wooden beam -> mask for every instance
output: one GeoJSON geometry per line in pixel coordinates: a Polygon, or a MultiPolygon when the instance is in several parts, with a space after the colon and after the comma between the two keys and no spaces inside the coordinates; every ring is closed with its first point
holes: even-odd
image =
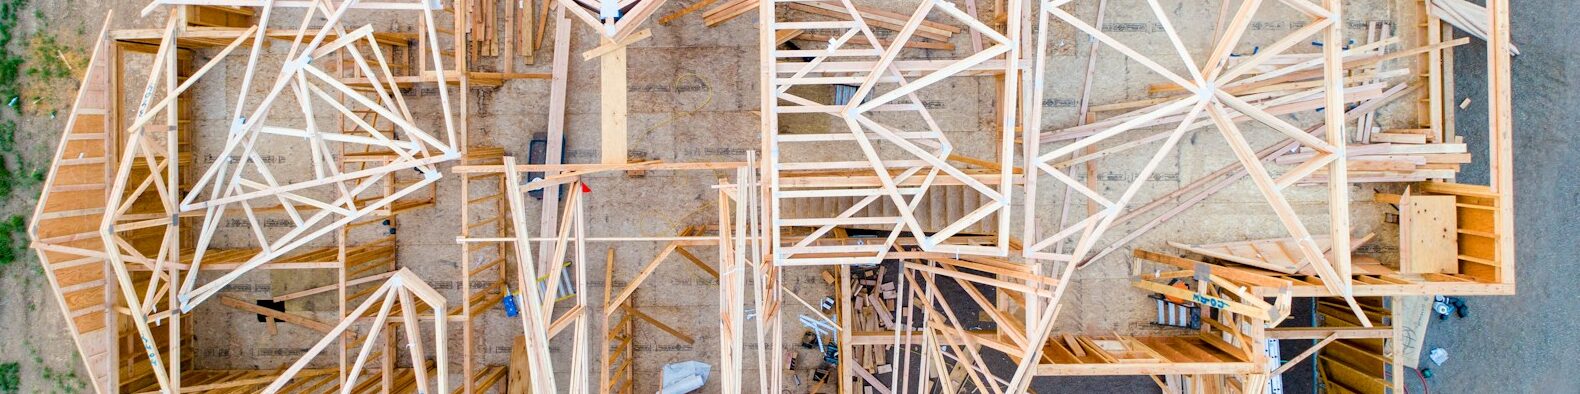
{"type": "Polygon", "coordinates": [[[1393,327],[1379,326],[1370,328],[1360,327],[1281,327],[1268,329],[1266,333],[1267,339],[1293,340],[1308,339],[1312,340],[1321,339],[1331,336],[1335,336],[1339,339],[1380,339],[1393,337],[1393,327]]]}
{"type": "Polygon", "coordinates": [[[693,344],[695,340],[691,336],[686,335],[684,331],[677,329],[641,311],[636,307],[629,305],[621,305],[624,311],[631,314],[635,317],[645,321],[657,328],[688,344],[693,344]]]}
{"type": "Polygon", "coordinates": [[[605,41],[603,44],[596,48],[583,52],[582,56],[584,60],[591,60],[607,54],[622,50],[626,47],[651,37],[651,29],[644,29],[634,33],[618,42],[605,41]]]}
{"type": "MultiPolygon", "coordinates": [[[[622,164],[628,162],[627,139],[627,105],[626,46],[617,44],[614,49],[609,50],[600,57],[600,94],[601,118],[600,145],[601,149],[600,162],[604,164],[622,164]]],[[[604,37],[602,45],[607,46],[614,42],[604,37]]]]}
{"type": "Polygon", "coordinates": [[[1276,369],[1269,374],[1273,375],[1279,375],[1287,371],[1300,362],[1314,354],[1328,344],[1338,339],[1337,334],[1331,334],[1315,344],[1301,353],[1286,361],[1276,369]]]}

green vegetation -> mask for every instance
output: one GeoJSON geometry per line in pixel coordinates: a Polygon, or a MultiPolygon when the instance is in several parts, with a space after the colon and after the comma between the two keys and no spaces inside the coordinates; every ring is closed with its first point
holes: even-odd
{"type": "Polygon", "coordinates": [[[7,220],[0,223],[0,266],[7,265],[14,261],[25,252],[26,238],[26,222],[23,216],[19,215],[13,215],[7,220]]]}
{"type": "MultiPolygon", "coordinates": [[[[40,82],[71,78],[72,67],[65,58],[73,51],[62,45],[50,34],[37,34],[32,36],[25,48],[18,48],[22,35],[20,19],[30,0],[0,0],[0,103],[11,110],[0,110],[0,202],[9,201],[13,194],[31,194],[31,190],[24,192],[43,180],[46,171],[40,166],[30,165],[20,153],[16,141],[19,126],[14,117],[21,115],[23,103],[23,76],[40,82]]],[[[20,246],[25,245],[26,220],[20,216],[13,216],[0,223],[0,266],[8,265],[22,255],[20,246]]],[[[34,18],[40,21],[45,20],[38,9],[33,9],[34,18]]]]}
{"type": "Polygon", "coordinates": [[[10,394],[20,392],[20,365],[16,362],[0,363],[0,394],[10,394]]]}
{"type": "MultiPolygon", "coordinates": [[[[0,201],[7,199],[18,189],[29,189],[34,185],[43,181],[46,170],[42,167],[32,166],[25,162],[16,149],[15,137],[17,130],[17,123],[8,119],[0,120],[0,201]]],[[[0,266],[9,263],[9,259],[0,259],[0,266]]],[[[25,231],[25,227],[18,227],[13,230],[25,231]]]]}
{"type": "MultiPolygon", "coordinates": [[[[12,50],[10,45],[18,33],[14,30],[18,27],[19,11],[27,5],[27,0],[0,0],[0,103],[4,103],[6,107],[16,109],[20,104],[21,99],[20,84],[21,71],[26,58],[12,50]]],[[[9,152],[14,151],[14,137],[16,129],[15,123],[9,119],[0,120],[0,152],[9,152]]],[[[9,193],[0,193],[3,196],[9,193]]]]}
{"type": "Polygon", "coordinates": [[[67,64],[64,55],[69,52],[70,48],[63,46],[57,42],[54,36],[45,32],[40,32],[32,37],[29,47],[32,61],[26,71],[29,76],[46,80],[71,77],[72,73],[71,66],[67,64]]]}
{"type": "Polygon", "coordinates": [[[0,100],[4,101],[6,105],[14,107],[13,103],[20,101],[19,79],[25,58],[18,54],[12,53],[9,47],[16,35],[13,29],[18,25],[19,11],[27,5],[27,0],[0,0],[0,51],[0,75],[0,100]]]}

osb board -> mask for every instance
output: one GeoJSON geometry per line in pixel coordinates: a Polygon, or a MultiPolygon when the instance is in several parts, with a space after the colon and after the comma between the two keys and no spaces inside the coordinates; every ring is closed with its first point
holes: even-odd
{"type": "Polygon", "coordinates": [[[1453,274],[1458,273],[1458,229],[1456,217],[1455,196],[1439,196],[1411,195],[1402,200],[1400,207],[1400,271],[1406,273],[1436,273],[1453,274]]]}

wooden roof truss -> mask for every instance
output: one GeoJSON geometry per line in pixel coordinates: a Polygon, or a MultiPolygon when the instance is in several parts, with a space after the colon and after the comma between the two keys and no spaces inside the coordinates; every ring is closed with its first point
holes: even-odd
{"type": "MultiPolygon", "coordinates": [[[[1345,158],[1346,137],[1344,112],[1330,109],[1345,108],[1344,47],[1330,44],[1322,48],[1321,73],[1325,127],[1310,132],[1268,112],[1267,108],[1281,103],[1278,98],[1254,103],[1230,87],[1271,77],[1267,74],[1251,74],[1255,68],[1292,47],[1314,37],[1326,43],[1344,42],[1341,1],[1323,0],[1315,3],[1302,0],[1280,2],[1309,17],[1310,22],[1239,62],[1229,62],[1263,2],[1243,1],[1204,60],[1195,59],[1156,0],[1147,0],[1179,58],[1187,72],[1183,75],[1130,47],[1061,8],[1072,1],[1058,0],[1045,3],[1039,18],[1038,54],[1033,75],[1042,76],[1047,62],[1047,36],[1052,19],[1067,24],[1190,93],[1145,108],[1085,136],[1044,152],[1040,143],[1025,143],[1028,173],[1025,190],[1026,206],[1034,206],[1041,177],[1074,191],[1076,198],[1096,207],[1095,212],[1046,234],[1037,225],[1037,210],[1026,210],[1025,236],[1032,243],[1025,250],[1026,257],[1084,264],[1157,168],[1199,119],[1210,119],[1298,247],[1300,253],[1334,294],[1343,295],[1353,307],[1355,303],[1349,293],[1350,256],[1346,253],[1327,255],[1281,191],[1320,169],[1327,169],[1329,227],[1334,250],[1349,250],[1350,236],[1348,189],[1345,158]],[[1178,125],[1171,130],[1139,141],[1164,140],[1131,183],[1117,196],[1104,195],[1052,165],[1059,159],[1082,154],[1084,149],[1114,138],[1162,118],[1178,125]],[[1243,136],[1239,118],[1253,120],[1320,153],[1278,176],[1269,171],[1243,136]],[[1067,250],[1065,241],[1073,241],[1067,250]]],[[[1040,108],[1033,106],[1028,117],[1033,125],[1039,124],[1040,108]]],[[[1026,141],[1041,141],[1041,134],[1027,134],[1026,141]]],[[[1137,148],[1139,144],[1121,144],[1118,149],[1137,148]]],[[[1040,89],[1033,90],[1034,102],[1040,102],[1040,89]]],[[[1357,305],[1353,311],[1368,325],[1357,305]]]]}
{"type": "Polygon", "coordinates": [[[975,171],[950,160],[956,148],[915,93],[953,78],[990,73],[1002,74],[1003,108],[1016,108],[1021,2],[1010,0],[1011,15],[1003,32],[988,26],[946,1],[922,1],[887,46],[849,0],[841,0],[844,13],[822,15],[811,21],[782,19],[771,2],[762,3],[760,19],[768,22],[761,28],[760,41],[766,66],[762,85],[772,87],[763,97],[767,176],[772,204],[771,231],[777,265],[863,264],[881,261],[903,232],[920,241],[922,250],[1002,256],[1007,253],[1009,198],[1012,180],[1013,135],[1018,123],[1013,111],[1005,111],[996,128],[998,161],[975,171]],[[991,46],[960,58],[918,62],[898,61],[908,42],[929,15],[958,22],[991,41],[991,46]],[[982,205],[971,207],[939,231],[929,232],[918,223],[917,204],[938,185],[964,185],[984,197],[982,205]],[[836,252],[811,245],[838,225],[889,225],[891,234],[883,243],[841,248],[836,252]],[[860,196],[836,217],[784,218],[783,200],[860,196]],[[849,131],[819,134],[787,134],[778,129],[778,118],[800,114],[823,114],[840,120],[849,131]],[[787,30],[826,32],[835,37],[821,49],[778,50],[778,33],[787,30]],[[951,236],[991,215],[997,218],[996,242],[985,244],[951,243],[951,236]],[[859,86],[845,102],[813,100],[798,91],[812,87],[832,88],[836,85],[859,86]],[[832,160],[795,154],[812,146],[841,147],[860,153],[832,160]],[[873,203],[894,206],[898,216],[874,216],[858,213],[873,203]],[[805,237],[785,238],[786,227],[809,227],[817,229],[805,237]]]}
{"type": "MultiPolygon", "coordinates": [[[[183,310],[188,310],[255,267],[342,227],[440,179],[441,174],[434,165],[461,157],[444,77],[436,78],[441,101],[443,133],[434,133],[417,125],[372,34],[373,26],[365,25],[348,30],[340,20],[356,2],[345,2],[332,10],[323,5],[307,9],[307,15],[321,13],[329,20],[310,35],[303,25],[285,61],[263,99],[254,107],[248,107],[249,88],[255,80],[261,46],[255,39],[230,130],[220,157],[234,157],[234,161],[221,159],[203,172],[190,193],[180,198],[180,212],[204,212],[193,267],[201,268],[203,254],[210,245],[212,233],[233,205],[241,206],[260,246],[266,250],[240,267],[199,286],[194,275],[182,283],[180,295],[183,310]],[[314,170],[309,180],[294,182],[280,180],[256,152],[262,140],[275,141],[282,137],[289,143],[307,144],[314,170]],[[346,145],[355,145],[359,149],[374,148],[392,153],[394,158],[371,168],[342,173],[335,165],[334,154],[346,145]],[[351,58],[361,74],[373,80],[374,98],[352,87],[314,63],[333,54],[351,58]],[[268,238],[252,212],[254,203],[278,203],[286,209],[296,228],[278,237],[268,238]],[[393,182],[392,172],[414,170],[423,173],[422,180],[399,186],[395,193],[366,202],[357,198],[382,182],[393,182]],[[344,133],[318,125],[312,120],[319,111],[343,114],[358,125],[358,131],[344,133]],[[303,129],[269,125],[272,111],[300,111],[307,124],[303,129]],[[295,109],[273,107],[288,90],[300,107],[295,109]],[[391,122],[398,132],[388,134],[373,124],[391,122]],[[358,45],[365,40],[372,52],[365,55],[358,45]],[[357,111],[377,113],[371,120],[357,111]],[[309,215],[298,210],[317,210],[309,215]]],[[[434,73],[442,77],[447,71],[439,55],[439,40],[426,40],[434,73]]],[[[433,26],[434,10],[423,7],[420,12],[430,36],[438,36],[433,26]]],[[[271,6],[264,6],[259,26],[269,26],[271,6]]],[[[134,129],[143,122],[133,121],[134,129]]]]}
{"type": "Polygon", "coordinates": [[[398,313],[406,340],[405,348],[409,353],[415,376],[417,392],[428,392],[428,387],[434,387],[437,393],[449,393],[447,345],[447,318],[433,318],[432,366],[431,372],[426,354],[429,349],[425,346],[418,313],[424,307],[430,311],[443,311],[447,310],[445,298],[406,268],[402,268],[387,280],[362,303],[301,357],[260,392],[273,394],[288,384],[295,376],[323,351],[338,340],[355,324],[367,317],[374,319],[351,367],[345,371],[344,391],[348,392],[357,382],[369,360],[369,356],[377,341],[371,339],[378,336],[393,313],[398,313]],[[391,311],[398,301],[400,308],[395,312],[391,311]],[[371,308],[375,305],[380,305],[376,311],[371,308]]]}

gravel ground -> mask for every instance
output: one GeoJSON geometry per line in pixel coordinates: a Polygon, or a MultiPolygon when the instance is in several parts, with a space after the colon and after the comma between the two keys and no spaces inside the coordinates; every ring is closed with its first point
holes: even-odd
{"type": "MultiPolygon", "coordinates": [[[[1440,347],[1449,352],[1449,361],[1440,366],[1429,366],[1435,376],[1427,381],[1431,392],[1442,393],[1571,393],[1580,392],[1580,375],[1556,372],[1580,359],[1573,351],[1578,341],[1575,332],[1580,331],[1580,297],[1566,280],[1577,272],[1572,263],[1580,251],[1580,233],[1573,224],[1580,207],[1580,185],[1562,180],[1580,166],[1580,146],[1570,134],[1580,127],[1580,94],[1574,87],[1580,48],[1567,32],[1580,14],[1571,0],[1533,0],[1512,2],[1512,40],[1522,53],[1513,60],[1514,151],[1518,297],[1476,297],[1468,299],[1470,317],[1431,323],[1424,349],[1440,347]]],[[[1456,102],[1470,97],[1473,103],[1462,113],[1486,113],[1485,51],[1479,42],[1456,51],[1456,102]]],[[[1472,152],[1487,152],[1486,117],[1459,117],[1457,127],[1472,152]]],[[[1486,161],[1479,160],[1461,172],[1461,182],[1487,183],[1486,161]]],[[[1411,393],[1424,393],[1417,379],[1408,386],[1411,393]]]]}

